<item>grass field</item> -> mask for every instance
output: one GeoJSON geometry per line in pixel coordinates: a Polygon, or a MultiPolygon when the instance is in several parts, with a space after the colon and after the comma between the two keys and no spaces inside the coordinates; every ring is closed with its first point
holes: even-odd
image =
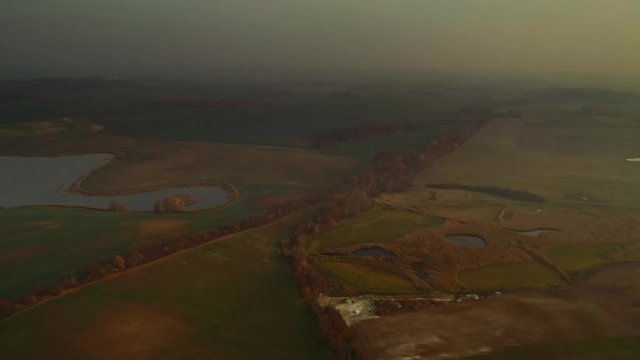
{"type": "MultiPolygon", "coordinates": [[[[260,212],[280,195],[303,193],[352,176],[378,151],[423,149],[433,138],[456,124],[443,122],[462,106],[474,102],[477,95],[415,91],[400,87],[239,87],[168,84],[136,84],[84,92],[43,94],[28,101],[4,105],[0,120],[0,153],[81,153],[119,151],[127,158],[88,177],[82,185],[88,190],[117,191],[195,180],[217,180],[231,183],[240,190],[237,199],[221,209],[190,214],[117,213],[48,207],[0,209],[0,297],[14,298],[61,281],[90,264],[125,251],[130,245],[218,227],[260,212]],[[344,143],[323,149],[304,148],[308,138],[334,128],[402,120],[433,122],[432,129],[344,143]],[[153,102],[172,97],[210,101],[249,101],[254,105],[217,108],[160,105],[153,102]],[[79,120],[75,123],[62,120],[67,117],[79,120]]],[[[486,264],[487,257],[469,252],[406,251],[418,242],[394,241],[416,229],[447,225],[500,232],[497,252],[516,244],[542,251],[551,262],[572,275],[585,273],[612,262],[609,254],[626,251],[618,260],[640,260],[640,250],[627,244],[637,233],[617,223],[576,217],[570,227],[557,217],[551,225],[542,222],[554,217],[553,210],[625,213],[640,209],[640,166],[624,159],[640,156],[640,123],[637,118],[589,117],[575,111],[576,104],[547,104],[543,110],[532,105],[521,119],[494,119],[457,150],[440,159],[419,176],[410,192],[384,195],[375,208],[305,242],[310,255],[362,244],[401,244],[397,261],[407,269],[414,264],[430,272],[425,282],[437,283],[433,264],[449,262],[451,284],[455,278],[457,256],[486,264]],[[426,184],[447,182],[525,190],[544,196],[549,202],[534,205],[473,192],[440,190],[433,194],[426,184]],[[545,237],[526,239],[508,229],[526,229],[528,219],[559,231],[545,237]],[[619,237],[619,244],[593,244],[593,238],[619,237]]],[[[303,220],[293,216],[284,221],[230,237],[124,273],[41,304],[0,323],[0,358],[32,359],[55,356],[72,359],[157,358],[221,358],[300,359],[328,357],[327,346],[318,339],[316,322],[297,293],[277,246],[303,220]]],[[[538,289],[568,285],[554,269],[533,261],[515,262],[527,254],[491,260],[501,262],[457,273],[459,291],[473,291],[538,289]]],[[[331,260],[320,256],[308,260],[324,276],[349,286],[360,293],[409,294],[420,292],[411,281],[387,269],[387,262],[331,260]]],[[[497,359],[532,355],[588,358],[597,354],[631,359],[640,354],[638,339],[614,338],[591,342],[516,349],[497,359]]],[[[583,316],[571,298],[560,312],[547,316],[563,326],[561,315],[574,322],[583,316]]],[[[459,318],[474,325],[490,326],[480,305],[477,314],[459,318]]],[[[525,310],[518,304],[504,317],[508,329],[525,310]]],[[[467,327],[446,317],[439,327],[466,331],[467,327]]],[[[534,330],[553,322],[534,315],[534,330]]],[[[632,215],[620,221],[634,221],[632,215]]]]}
{"type": "Polygon", "coordinates": [[[632,119],[616,118],[600,119],[558,111],[529,112],[521,119],[495,119],[484,128],[466,144],[423,173],[416,183],[417,188],[428,183],[466,183],[472,185],[499,186],[519,190],[527,190],[555,201],[563,202],[567,201],[614,206],[640,208],[640,166],[624,161],[638,151],[638,140],[640,133],[640,123],[632,119]]]}
{"type": "Polygon", "coordinates": [[[259,185],[240,187],[240,195],[232,204],[220,211],[215,210],[188,214],[166,214],[160,215],[136,213],[117,213],[70,208],[48,207],[29,207],[9,209],[0,209],[0,297],[11,298],[22,296],[39,288],[55,284],[64,280],[75,272],[83,269],[87,266],[111,256],[125,252],[130,245],[183,233],[212,229],[264,211],[255,201],[258,197],[298,190],[296,187],[259,185]]]}
{"type": "Polygon", "coordinates": [[[342,261],[317,260],[312,263],[321,273],[330,278],[350,286],[365,293],[384,294],[392,294],[415,293],[416,290],[412,282],[394,273],[368,265],[342,261]]]}
{"type": "MultiPolygon", "coordinates": [[[[526,240],[508,229],[513,228],[552,228],[558,230],[554,239],[541,237],[526,239],[534,247],[541,246],[552,263],[569,273],[592,270],[611,262],[634,259],[635,253],[629,250],[625,257],[607,258],[608,254],[627,246],[635,231],[631,224],[635,218],[624,220],[618,216],[634,214],[640,207],[640,167],[624,160],[639,149],[640,125],[635,119],[587,116],[574,111],[559,108],[542,110],[526,109],[523,118],[495,118],[457,150],[438,160],[421,174],[408,192],[382,195],[380,202],[399,210],[375,210],[348,221],[337,228],[308,241],[307,248],[310,253],[322,252],[329,249],[365,243],[372,244],[393,240],[420,226],[428,226],[417,219],[418,215],[398,209],[412,209],[473,227],[480,223],[501,231],[505,246],[526,240]],[[544,196],[548,201],[536,204],[466,191],[433,190],[425,186],[430,183],[456,183],[524,190],[544,196]],[[592,214],[603,215],[596,220],[592,214]],[[554,211],[565,212],[554,216],[554,211]]],[[[568,285],[557,272],[539,262],[525,261],[494,264],[460,272],[457,277],[465,288],[472,291],[481,290],[535,289],[568,285]]],[[[324,273],[357,285],[358,277],[348,277],[350,271],[343,269],[332,271],[325,266],[324,273]]],[[[362,282],[369,281],[363,275],[362,282]]]]}
{"type": "Polygon", "coordinates": [[[435,226],[441,224],[441,219],[421,215],[405,211],[385,209],[381,207],[377,206],[371,210],[353,219],[347,221],[334,229],[309,240],[308,245],[308,251],[315,253],[334,248],[364,243],[377,243],[395,240],[411,231],[422,227],[435,226]]]}
{"type": "Polygon", "coordinates": [[[91,190],[114,191],[133,188],[142,188],[155,185],[197,180],[219,180],[241,185],[246,184],[272,184],[306,186],[327,184],[352,174],[358,166],[354,160],[345,157],[325,155],[310,151],[289,148],[211,143],[184,143],[180,142],[138,149],[133,153],[131,158],[105,168],[89,176],[83,183],[84,187],[91,190]]]}
{"type": "Polygon", "coordinates": [[[0,257],[0,296],[8,298],[18,297],[34,290],[62,280],[92,263],[125,250],[127,246],[135,241],[139,235],[133,223],[151,217],[142,215],[127,215],[76,209],[44,208],[21,208],[0,210],[0,247],[2,251],[0,257]]]}
{"type": "Polygon", "coordinates": [[[620,248],[614,244],[578,244],[576,245],[570,245],[553,248],[547,251],[545,255],[555,264],[568,273],[577,273],[602,266],[615,260],[606,256],[613,253],[620,248]]]}
{"type": "Polygon", "coordinates": [[[565,285],[565,281],[561,279],[557,273],[551,269],[536,262],[519,262],[515,263],[495,264],[474,269],[463,271],[458,274],[458,279],[465,288],[472,291],[487,290],[500,290],[517,289],[540,288],[565,285]]]}
{"type": "MultiPolygon", "coordinates": [[[[0,137],[1,148],[13,152],[28,154],[82,153],[116,151],[124,152],[127,159],[89,176],[83,186],[92,190],[116,191],[197,180],[216,180],[232,182],[239,194],[231,204],[215,210],[191,214],[156,215],[132,213],[118,214],[80,209],[43,207],[0,209],[0,298],[15,298],[42,287],[54,285],[90,264],[123,252],[133,243],[202,230],[211,230],[265,210],[258,202],[260,198],[283,194],[307,192],[313,187],[325,185],[349,175],[360,166],[357,161],[344,157],[326,155],[300,149],[261,146],[205,143],[162,142],[146,139],[122,138],[104,134],[96,135],[60,134],[56,133],[33,137],[26,140],[16,137],[0,137]]],[[[80,125],[74,122],[60,122],[66,126],[80,125]]]]}
{"type": "Polygon", "coordinates": [[[146,139],[120,138],[105,134],[88,136],[65,134],[49,134],[22,140],[10,137],[0,137],[1,148],[22,153],[38,153],[42,154],[117,151],[125,153],[127,159],[88,177],[82,185],[91,190],[115,191],[196,180],[210,180],[231,181],[239,193],[233,202],[220,209],[190,214],[169,214],[161,216],[135,213],[118,214],[80,209],[43,207],[0,209],[0,298],[14,298],[63,281],[74,273],[110,256],[124,253],[131,244],[202,230],[211,230],[265,210],[258,199],[282,194],[308,192],[313,186],[320,186],[342,178],[360,166],[357,161],[343,157],[326,155],[300,149],[229,144],[168,142],[146,139]]]}
{"type": "Polygon", "coordinates": [[[296,291],[277,249],[277,245],[297,223],[298,217],[294,216],[278,224],[226,238],[220,242],[207,245],[87,287],[40,305],[24,313],[0,322],[0,348],[4,358],[35,359],[54,355],[58,358],[77,359],[149,358],[160,359],[210,358],[223,359],[259,358],[264,359],[320,359],[328,357],[327,347],[318,339],[315,321],[296,291]]]}

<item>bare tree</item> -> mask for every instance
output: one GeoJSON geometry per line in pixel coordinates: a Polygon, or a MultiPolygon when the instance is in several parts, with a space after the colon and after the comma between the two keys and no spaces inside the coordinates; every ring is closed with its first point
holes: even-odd
{"type": "Polygon", "coordinates": [[[125,207],[123,203],[118,199],[114,199],[110,201],[108,208],[111,211],[119,212],[125,210],[125,207]]]}
{"type": "Polygon", "coordinates": [[[111,262],[111,266],[112,266],[114,271],[117,272],[122,271],[126,269],[126,263],[123,257],[118,255],[117,255],[112,258],[111,262]]]}

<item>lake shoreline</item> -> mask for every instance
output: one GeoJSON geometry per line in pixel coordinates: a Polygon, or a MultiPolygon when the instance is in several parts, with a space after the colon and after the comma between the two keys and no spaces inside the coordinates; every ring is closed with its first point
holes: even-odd
{"type": "MultiPolygon", "coordinates": [[[[36,158],[36,157],[51,158],[61,158],[69,156],[110,155],[112,158],[108,161],[83,173],[62,191],[74,194],[78,194],[90,197],[115,197],[144,194],[177,188],[217,188],[224,192],[224,201],[213,206],[194,210],[186,210],[181,213],[192,213],[217,210],[228,206],[234,202],[238,197],[239,193],[236,187],[231,183],[218,180],[206,179],[179,181],[170,183],[119,190],[108,191],[88,189],[82,185],[86,179],[109,167],[128,159],[124,153],[117,151],[105,151],[97,153],[89,153],[57,154],[52,156],[32,155],[9,155],[13,157],[36,158]]],[[[113,212],[113,210],[93,206],[39,203],[14,206],[0,207],[8,209],[13,208],[41,207],[64,208],[73,208],[100,211],[113,212]]],[[[153,213],[153,211],[124,209],[120,212],[153,213]]]]}

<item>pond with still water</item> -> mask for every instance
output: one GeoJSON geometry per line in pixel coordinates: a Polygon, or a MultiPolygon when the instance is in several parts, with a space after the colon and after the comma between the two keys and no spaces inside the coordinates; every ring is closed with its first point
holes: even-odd
{"type": "Polygon", "coordinates": [[[179,187],[127,195],[109,196],[89,196],[68,191],[69,186],[84,174],[96,168],[106,164],[114,158],[112,154],[90,154],[86,155],[54,157],[36,157],[0,156],[0,168],[3,172],[0,176],[0,207],[13,207],[35,205],[79,206],[99,209],[106,209],[112,200],[117,199],[124,205],[125,210],[136,211],[152,211],[155,202],[172,196],[187,195],[196,200],[194,204],[188,206],[184,209],[188,211],[200,210],[215,207],[226,202],[227,193],[223,188],[202,186],[196,187],[179,187]]]}
{"type": "Polygon", "coordinates": [[[531,237],[538,237],[545,234],[557,231],[553,229],[535,229],[533,230],[511,230],[514,232],[523,235],[531,237]]]}
{"type": "Polygon", "coordinates": [[[479,236],[464,234],[458,235],[451,235],[447,236],[447,239],[454,242],[468,246],[475,247],[485,247],[485,240],[479,236]]]}

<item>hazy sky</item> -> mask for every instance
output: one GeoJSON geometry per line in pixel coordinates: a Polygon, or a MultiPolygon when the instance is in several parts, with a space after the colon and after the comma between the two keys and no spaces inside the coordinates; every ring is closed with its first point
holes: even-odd
{"type": "Polygon", "coordinates": [[[557,72],[584,72],[640,75],[640,0],[0,0],[0,77],[23,75],[122,75],[182,72],[215,74],[229,70],[256,69],[298,71],[370,69],[407,70],[438,69],[474,70],[516,70],[557,72]]]}

